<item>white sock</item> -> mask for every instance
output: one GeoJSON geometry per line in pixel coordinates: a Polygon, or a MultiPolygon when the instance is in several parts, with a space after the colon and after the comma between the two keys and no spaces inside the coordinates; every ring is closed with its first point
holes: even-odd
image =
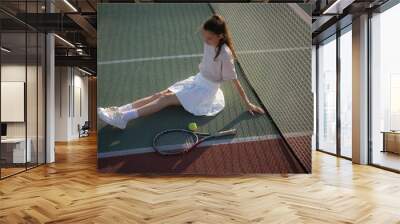
{"type": "Polygon", "coordinates": [[[123,105],[119,107],[119,110],[122,112],[128,111],[132,109],[133,109],[132,104],[133,103],[130,103],[123,105]]]}
{"type": "Polygon", "coordinates": [[[136,109],[130,109],[132,110],[124,111],[122,112],[123,116],[123,119],[127,121],[134,119],[138,117],[139,117],[139,115],[136,109]]]}

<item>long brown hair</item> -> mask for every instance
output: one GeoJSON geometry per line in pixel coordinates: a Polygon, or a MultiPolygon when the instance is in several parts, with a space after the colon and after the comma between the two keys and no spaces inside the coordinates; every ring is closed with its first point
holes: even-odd
{"type": "Polygon", "coordinates": [[[214,33],[218,35],[223,35],[223,37],[220,41],[217,46],[217,52],[214,58],[214,60],[217,58],[220,53],[223,44],[226,44],[230,49],[235,59],[237,58],[236,55],[233,45],[233,43],[231,35],[229,31],[226,23],[223,17],[219,15],[215,14],[214,15],[210,17],[207,21],[205,21],[203,25],[203,29],[214,33]]]}

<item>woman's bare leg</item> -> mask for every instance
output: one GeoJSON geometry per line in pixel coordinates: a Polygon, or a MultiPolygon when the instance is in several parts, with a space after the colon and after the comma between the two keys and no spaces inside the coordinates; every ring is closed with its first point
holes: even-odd
{"type": "MultiPolygon", "coordinates": [[[[162,94],[150,98],[144,99],[140,101],[143,105],[137,108],[129,109],[123,111],[117,110],[111,110],[108,112],[100,111],[99,113],[100,119],[111,125],[119,128],[124,129],[129,121],[138,117],[145,116],[155,113],[168,106],[177,105],[181,105],[178,99],[174,93],[168,90],[166,91],[162,91],[162,94]],[[146,105],[144,102],[148,102],[146,105]],[[152,99],[152,101],[149,100],[152,99]]],[[[126,106],[128,105],[123,105],[126,106]]]]}
{"type": "Polygon", "coordinates": [[[178,99],[175,94],[168,90],[167,91],[163,91],[162,94],[155,99],[148,103],[140,107],[136,108],[136,109],[138,113],[139,117],[146,116],[157,112],[168,106],[176,106],[181,105],[178,99]]]}
{"type": "Polygon", "coordinates": [[[161,91],[154,94],[150,96],[145,97],[137,100],[132,103],[132,107],[134,108],[138,108],[143,106],[157,99],[163,95],[164,94],[168,92],[171,92],[167,89],[162,91],[161,91]]]}

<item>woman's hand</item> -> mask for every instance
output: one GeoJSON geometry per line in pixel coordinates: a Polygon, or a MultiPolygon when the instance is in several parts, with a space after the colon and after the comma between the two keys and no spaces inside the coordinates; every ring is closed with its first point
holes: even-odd
{"type": "Polygon", "coordinates": [[[241,85],[238,79],[234,79],[233,82],[240,95],[242,99],[245,103],[250,114],[253,115],[255,114],[253,113],[264,114],[265,114],[265,112],[262,108],[255,105],[250,102],[241,85]]]}
{"type": "Polygon", "coordinates": [[[253,104],[249,102],[248,104],[247,102],[247,107],[250,114],[253,115],[255,114],[253,113],[264,114],[265,114],[265,111],[260,107],[253,104]]]}

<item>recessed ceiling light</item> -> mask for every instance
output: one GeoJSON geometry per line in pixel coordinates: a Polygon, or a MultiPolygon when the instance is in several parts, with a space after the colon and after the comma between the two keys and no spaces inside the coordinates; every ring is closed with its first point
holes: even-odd
{"type": "Polygon", "coordinates": [[[344,9],[353,3],[356,0],[337,0],[331,4],[326,10],[324,10],[322,14],[342,14],[344,9]]]}
{"type": "Polygon", "coordinates": [[[78,71],[79,70],[84,73],[90,76],[91,76],[93,75],[89,72],[85,70],[78,67],[78,71]]]}
{"type": "Polygon", "coordinates": [[[68,5],[73,11],[78,12],[78,11],[68,0],[64,0],[64,3],[68,5]]]}
{"type": "Polygon", "coordinates": [[[70,42],[60,36],[56,34],[54,34],[55,36],[56,37],[65,43],[73,48],[75,48],[75,45],[74,45],[70,42]]]}
{"type": "Polygon", "coordinates": [[[10,53],[12,51],[4,47],[1,47],[1,51],[3,51],[7,53],[10,53]]]}

